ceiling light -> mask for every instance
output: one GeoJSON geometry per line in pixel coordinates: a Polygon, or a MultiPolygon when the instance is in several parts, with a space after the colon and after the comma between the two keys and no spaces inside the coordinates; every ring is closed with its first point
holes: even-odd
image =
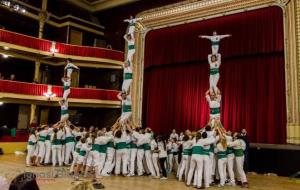
{"type": "Polygon", "coordinates": [[[9,50],[9,47],[5,46],[2,48],[5,50],[9,50]]]}
{"type": "Polygon", "coordinates": [[[9,56],[10,55],[2,54],[2,57],[5,59],[7,59],[9,56]]]}
{"type": "Polygon", "coordinates": [[[0,106],[1,106],[5,103],[2,102],[0,102],[0,106]]]}

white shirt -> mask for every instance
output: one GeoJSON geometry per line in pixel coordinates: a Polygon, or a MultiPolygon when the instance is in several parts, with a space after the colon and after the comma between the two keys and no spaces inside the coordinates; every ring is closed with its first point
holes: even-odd
{"type": "Polygon", "coordinates": [[[165,148],[164,147],[164,143],[162,142],[158,142],[159,157],[160,158],[166,158],[167,156],[167,152],[165,148]]]}
{"type": "Polygon", "coordinates": [[[35,143],[37,142],[37,139],[35,135],[32,134],[29,136],[28,143],[29,141],[35,143]]]}
{"type": "Polygon", "coordinates": [[[177,141],[178,139],[178,134],[176,133],[171,133],[170,138],[170,139],[174,139],[174,137],[177,141]]]}
{"type": "MultiPolygon", "coordinates": [[[[59,130],[57,132],[57,138],[55,139],[62,140],[64,136],[64,135],[63,131],[59,130]]],[[[55,140],[54,139],[54,137],[55,133],[53,131],[53,134],[51,136],[51,141],[55,140]]]]}
{"type": "Polygon", "coordinates": [[[221,95],[218,95],[217,99],[213,100],[212,101],[209,95],[207,95],[206,98],[209,104],[209,107],[212,108],[219,108],[220,106],[221,99],[221,95]]]}
{"type": "Polygon", "coordinates": [[[211,60],[212,55],[210,55],[212,54],[208,55],[208,60],[210,67],[210,69],[215,69],[220,67],[221,63],[221,54],[218,53],[217,56],[217,60],[214,62],[211,61],[211,60]]]}

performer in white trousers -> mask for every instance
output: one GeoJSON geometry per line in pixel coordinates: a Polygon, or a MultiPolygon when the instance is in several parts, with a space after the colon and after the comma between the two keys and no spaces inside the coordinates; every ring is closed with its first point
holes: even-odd
{"type": "Polygon", "coordinates": [[[155,174],[156,174],[155,178],[160,178],[160,172],[158,164],[159,157],[158,159],[159,154],[158,145],[156,140],[154,138],[151,142],[151,146],[152,158],[153,165],[155,170],[155,174]]]}
{"type": "Polygon", "coordinates": [[[68,107],[68,101],[67,101],[63,99],[64,100],[59,101],[59,103],[61,107],[61,117],[60,122],[65,123],[66,123],[69,118],[68,107]]]}
{"type": "Polygon", "coordinates": [[[150,144],[152,139],[152,134],[150,129],[148,128],[146,128],[145,131],[145,135],[144,135],[146,139],[146,143],[145,141],[143,148],[144,147],[145,158],[147,166],[147,168],[148,168],[150,172],[152,177],[156,177],[155,169],[154,168],[152,159],[151,148],[150,144]]]}
{"type": "Polygon", "coordinates": [[[33,159],[36,146],[37,140],[35,133],[35,130],[33,129],[31,129],[29,139],[28,138],[27,151],[26,162],[26,166],[31,166],[32,164],[32,159],[33,159]]]}
{"type": "MultiPolygon", "coordinates": [[[[106,144],[107,149],[106,154],[107,152],[106,157],[106,159],[103,170],[102,169],[101,175],[104,176],[110,176],[109,173],[111,173],[114,167],[114,162],[115,152],[114,143],[112,140],[110,141],[106,144]]],[[[112,131],[108,131],[106,134],[107,137],[109,137],[113,138],[112,131]]]]}
{"type": "Polygon", "coordinates": [[[216,142],[217,140],[215,138],[215,132],[213,131],[212,130],[210,125],[206,125],[205,127],[205,131],[207,134],[207,138],[214,138],[215,140],[215,142],[214,143],[210,145],[209,150],[209,172],[210,182],[209,182],[210,184],[214,183],[215,174],[216,168],[216,161],[215,152],[216,142]]]}
{"type": "Polygon", "coordinates": [[[63,162],[61,155],[62,147],[62,141],[64,134],[62,131],[63,130],[59,130],[57,128],[53,129],[53,132],[51,136],[52,152],[52,165],[55,166],[58,162],[59,166],[62,166],[63,162]]]}
{"type": "Polygon", "coordinates": [[[130,156],[129,171],[129,175],[127,176],[134,176],[135,174],[135,164],[137,156],[137,139],[136,139],[132,136],[131,135],[130,150],[130,156]]]}
{"type": "Polygon", "coordinates": [[[173,145],[172,147],[173,143],[173,139],[169,139],[167,145],[166,144],[168,159],[167,157],[168,168],[168,172],[171,173],[173,169],[173,150],[172,152],[173,145]]]}
{"type": "Polygon", "coordinates": [[[127,121],[131,118],[132,114],[131,104],[132,106],[130,94],[127,94],[123,92],[122,92],[118,94],[118,99],[122,101],[122,112],[121,116],[120,121],[119,121],[122,126],[126,125],[127,121]]]}
{"type": "Polygon", "coordinates": [[[121,173],[121,164],[122,166],[122,174],[127,176],[128,172],[127,168],[128,164],[128,154],[126,153],[127,145],[126,146],[127,135],[125,131],[117,130],[115,133],[114,143],[116,148],[116,159],[115,174],[118,175],[121,173]]]}
{"type": "Polygon", "coordinates": [[[240,135],[236,133],[235,135],[234,133],[234,139],[236,139],[232,142],[229,142],[228,145],[228,147],[233,147],[234,151],[235,159],[235,164],[237,172],[238,175],[237,175],[240,179],[242,183],[242,187],[248,187],[248,184],[246,175],[243,169],[244,161],[244,150],[246,146],[245,142],[242,140],[240,135]]]}
{"type": "Polygon", "coordinates": [[[222,35],[218,35],[216,31],[214,31],[212,36],[200,35],[198,36],[201,38],[209,39],[211,41],[212,45],[211,44],[212,54],[217,54],[219,50],[220,39],[221,40],[223,39],[231,36],[230,34],[222,35]]]}
{"type": "Polygon", "coordinates": [[[87,156],[90,151],[92,147],[91,144],[87,143],[85,138],[81,138],[81,142],[82,146],[81,146],[78,158],[76,164],[77,165],[75,171],[75,178],[78,179],[79,177],[79,173],[81,170],[85,161],[86,161],[87,156]]]}
{"type": "Polygon", "coordinates": [[[70,93],[70,91],[71,79],[67,77],[63,77],[62,80],[64,88],[63,98],[66,102],[70,93]]]}
{"type": "Polygon", "coordinates": [[[190,165],[190,161],[192,153],[192,147],[193,143],[186,134],[183,138],[182,149],[183,149],[182,158],[179,171],[178,177],[179,181],[182,181],[183,173],[185,177],[185,181],[187,180],[187,176],[189,169],[190,165]]]}
{"type": "MultiPolygon", "coordinates": [[[[227,152],[226,150],[227,156],[227,168],[228,174],[230,178],[230,184],[233,186],[235,186],[235,177],[233,167],[234,169],[234,162],[235,158],[233,148],[231,147],[227,147],[227,152]]],[[[231,133],[232,132],[228,131],[226,137],[226,139],[227,143],[231,143],[232,142],[232,138],[231,133]]]]}
{"type": "Polygon", "coordinates": [[[142,18],[133,18],[133,16],[129,16],[131,17],[129,19],[125,19],[124,22],[128,22],[129,23],[128,30],[127,34],[129,34],[133,36],[134,35],[135,27],[136,22],[142,20],[142,18]]]}
{"type": "Polygon", "coordinates": [[[73,156],[75,145],[75,139],[71,129],[70,126],[66,125],[65,126],[65,156],[64,161],[65,165],[69,165],[70,163],[70,157],[73,156]]]}
{"type": "Polygon", "coordinates": [[[46,137],[45,146],[45,157],[44,164],[48,165],[51,161],[51,149],[52,151],[51,146],[52,146],[51,143],[52,145],[51,140],[51,136],[53,132],[53,128],[51,127],[48,128],[48,133],[46,137]]]}
{"type": "Polygon", "coordinates": [[[106,159],[107,145],[108,142],[113,140],[114,139],[110,136],[105,136],[105,135],[104,131],[100,131],[98,132],[98,136],[96,140],[96,141],[99,145],[99,150],[98,148],[99,156],[99,161],[98,166],[95,172],[96,172],[97,175],[95,176],[100,176],[104,167],[105,161],[106,159]]]}
{"type": "Polygon", "coordinates": [[[132,63],[133,61],[133,57],[135,53],[135,41],[134,36],[133,36],[129,34],[125,34],[124,37],[125,41],[126,39],[127,45],[127,49],[128,47],[127,53],[127,57],[126,61],[132,63]]]}
{"type": "Polygon", "coordinates": [[[45,154],[45,143],[48,132],[47,129],[48,131],[48,126],[45,125],[41,127],[43,128],[38,132],[38,154],[37,163],[36,161],[37,166],[41,166],[40,165],[43,161],[45,154]]]}
{"type": "Polygon", "coordinates": [[[80,137],[76,138],[77,142],[75,148],[73,161],[70,168],[70,173],[73,174],[74,172],[74,168],[76,163],[77,163],[79,156],[80,150],[82,146],[82,144],[80,140],[80,137]]]}
{"type": "Polygon", "coordinates": [[[220,179],[220,182],[219,187],[223,187],[225,185],[226,177],[226,172],[227,158],[226,149],[227,151],[227,146],[226,139],[221,137],[216,147],[217,147],[217,157],[218,161],[217,163],[218,167],[218,171],[220,179]]]}
{"type": "Polygon", "coordinates": [[[208,60],[210,67],[210,76],[209,80],[210,88],[210,93],[215,93],[216,95],[219,91],[218,87],[217,86],[220,76],[219,72],[219,68],[221,64],[221,54],[209,54],[208,56],[208,60]]]}
{"type": "Polygon", "coordinates": [[[122,91],[128,94],[129,94],[129,89],[132,83],[132,67],[130,62],[128,61],[125,62],[124,70],[124,74],[122,87],[122,91]]]}
{"type": "Polygon", "coordinates": [[[210,117],[211,127],[215,127],[214,126],[217,121],[220,121],[220,111],[221,95],[219,94],[215,95],[214,93],[210,94],[209,95],[209,91],[207,91],[206,94],[206,98],[209,104],[210,110],[210,117]]]}
{"type": "Polygon", "coordinates": [[[65,76],[70,79],[71,79],[71,77],[73,70],[79,70],[79,68],[75,65],[72,63],[72,59],[68,58],[66,61],[67,64],[66,65],[64,69],[65,71],[65,76]]]}
{"type": "Polygon", "coordinates": [[[98,141],[95,140],[97,139],[94,133],[91,133],[91,137],[88,137],[92,139],[92,147],[88,154],[87,153],[86,165],[85,163],[86,169],[85,167],[84,177],[87,177],[89,170],[94,167],[95,171],[95,178],[97,178],[98,177],[96,172],[97,170],[98,165],[99,161],[99,150],[98,152],[99,146],[98,141]]]}
{"type": "Polygon", "coordinates": [[[139,133],[133,130],[132,134],[135,139],[137,139],[137,170],[138,176],[142,176],[144,172],[143,164],[143,160],[145,152],[144,149],[144,144],[146,143],[147,139],[143,133],[145,132],[141,129],[140,128],[139,133]]]}

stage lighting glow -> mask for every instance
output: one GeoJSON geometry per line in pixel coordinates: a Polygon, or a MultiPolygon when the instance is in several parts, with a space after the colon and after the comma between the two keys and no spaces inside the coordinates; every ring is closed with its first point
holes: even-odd
{"type": "Polygon", "coordinates": [[[5,46],[2,48],[5,50],[9,50],[9,47],[5,46]]]}
{"type": "Polygon", "coordinates": [[[2,102],[0,102],[0,106],[1,106],[5,103],[2,102]]]}
{"type": "Polygon", "coordinates": [[[7,59],[9,56],[5,54],[2,54],[2,57],[5,59],[7,59]]]}

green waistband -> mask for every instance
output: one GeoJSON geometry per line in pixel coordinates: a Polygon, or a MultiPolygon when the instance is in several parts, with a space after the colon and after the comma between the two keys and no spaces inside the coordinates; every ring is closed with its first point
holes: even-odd
{"type": "Polygon", "coordinates": [[[52,140],[51,144],[54,145],[62,145],[62,144],[61,140],[57,139],[53,140],[52,140]]]}
{"type": "Polygon", "coordinates": [[[235,156],[238,157],[244,156],[244,151],[241,149],[233,149],[234,153],[235,156]]]}
{"type": "Polygon", "coordinates": [[[74,150],[78,153],[80,153],[80,148],[77,148],[74,150]]]}
{"type": "Polygon", "coordinates": [[[199,146],[193,146],[192,149],[192,154],[201,154],[202,156],[203,152],[203,147],[199,146]]]}
{"type": "Polygon", "coordinates": [[[65,139],[62,139],[61,141],[63,146],[66,142],[65,139]]]}
{"type": "Polygon", "coordinates": [[[46,140],[51,140],[51,135],[47,135],[46,138],[46,140]]]}
{"type": "Polygon", "coordinates": [[[81,151],[79,152],[80,156],[85,156],[86,155],[86,151],[81,151]]]}
{"type": "Polygon", "coordinates": [[[219,151],[221,152],[217,152],[217,157],[218,159],[227,158],[227,156],[226,151],[219,151]]]}
{"type": "Polygon", "coordinates": [[[128,45],[128,49],[130,50],[135,49],[135,45],[128,45]]]}
{"type": "Polygon", "coordinates": [[[44,142],[45,142],[46,138],[46,136],[39,136],[39,141],[44,142]]]}
{"type": "Polygon", "coordinates": [[[106,153],[107,149],[107,145],[99,145],[98,152],[102,153],[106,153]]]}
{"type": "Polygon", "coordinates": [[[192,155],[192,149],[184,149],[183,151],[183,155],[192,155]]]}
{"type": "Polygon", "coordinates": [[[70,86],[64,86],[64,91],[68,90],[69,88],[70,90],[70,86]]]}
{"type": "Polygon", "coordinates": [[[122,105],[122,112],[131,112],[132,110],[131,105],[122,105]]]}
{"type": "Polygon", "coordinates": [[[137,146],[138,149],[144,149],[144,146],[142,145],[137,146]]]}
{"type": "Polygon", "coordinates": [[[220,108],[219,107],[217,108],[210,108],[210,114],[220,114],[220,108]]]}
{"type": "Polygon", "coordinates": [[[114,148],[114,143],[113,142],[109,142],[106,144],[107,148],[114,148]]]}
{"type": "Polygon", "coordinates": [[[35,143],[31,141],[28,141],[28,145],[33,145],[31,146],[35,145],[35,143]]]}
{"type": "Polygon", "coordinates": [[[131,142],[130,145],[131,150],[132,149],[136,149],[137,147],[137,145],[136,144],[131,142]]]}
{"type": "Polygon", "coordinates": [[[209,152],[214,152],[214,149],[215,147],[212,143],[210,146],[209,152]]]}
{"type": "Polygon", "coordinates": [[[219,41],[212,41],[212,45],[214,46],[215,45],[219,45],[219,41]]]}
{"type": "Polygon", "coordinates": [[[122,149],[126,149],[127,148],[126,144],[127,146],[126,142],[118,142],[120,143],[116,143],[116,149],[118,150],[122,149]]]}
{"type": "Polygon", "coordinates": [[[67,110],[61,109],[61,115],[69,114],[68,113],[68,108],[67,110]]]}
{"type": "Polygon", "coordinates": [[[124,73],[124,80],[128,79],[132,79],[133,77],[132,78],[133,74],[131,73],[124,73]]]}
{"type": "Polygon", "coordinates": [[[99,144],[93,144],[92,147],[91,151],[98,151],[99,149],[99,144]]]}
{"type": "Polygon", "coordinates": [[[217,68],[211,68],[210,71],[210,75],[214,75],[219,73],[219,69],[217,68]]]}
{"type": "Polygon", "coordinates": [[[234,152],[234,151],[232,147],[227,147],[226,155],[227,153],[227,155],[235,153],[234,152]]]}
{"type": "Polygon", "coordinates": [[[129,26],[135,26],[135,23],[129,23],[129,26]]]}
{"type": "Polygon", "coordinates": [[[149,144],[147,143],[145,144],[143,144],[143,149],[146,150],[151,150],[151,148],[149,144]]]}
{"type": "Polygon", "coordinates": [[[65,139],[65,143],[75,142],[75,140],[73,136],[69,136],[71,137],[66,137],[65,139]]]}

